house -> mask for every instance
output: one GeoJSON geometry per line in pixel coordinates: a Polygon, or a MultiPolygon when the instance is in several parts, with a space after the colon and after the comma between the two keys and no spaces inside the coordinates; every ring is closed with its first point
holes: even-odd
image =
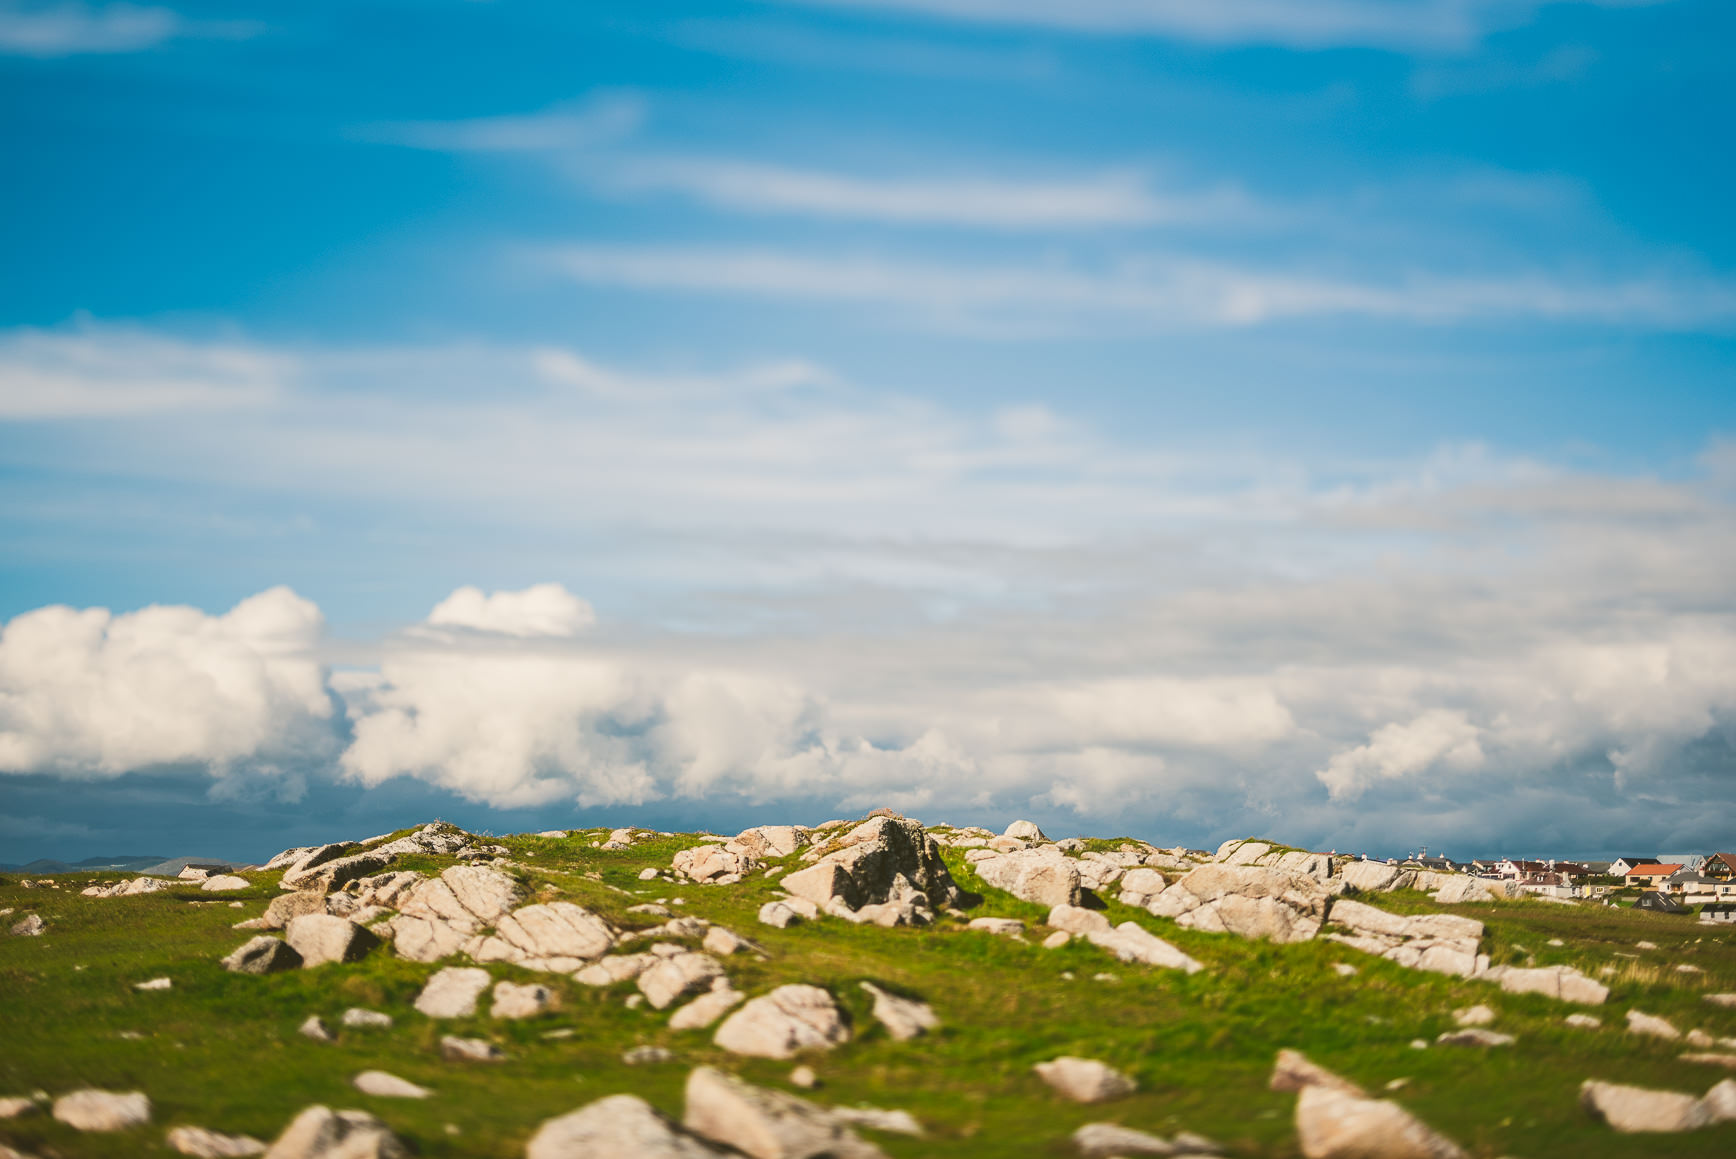
{"type": "Polygon", "coordinates": [[[1698,872],[1707,859],[1704,855],[1696,854],[1679,854],[1661,854],[1655,859],[1661,863],[1677,863],[1690,870],[1698,872]]]}
{"type": "Polygon", "coordinates": [[[1611,875],[1624,878],[1637,865],[1655,863],[1659,860],[1654,856],[1635,856],[1631,855],[1618,858],[1609,865],[1607,872],[1611,875]]]}
{"type": "Polygon", "coordinates": [[[1700,911],[1698,919],[1700,922],[1736,925],[1736,904],[1711,904],[1703,907],[1700,911]]]}
{"type": "Polygon", "coordinates": [[[1708,858],[1698,871],[1707,876],[1720,879],[1736,879],[1736,853],[1717,853],[1708,858]]]}
{"type": "Polygon", "coordinates": [[[1684,914],[1688,912],[1688,908],[1678,901],[1665,894],[1653,891],[1642,893],[1635,903],[1634,908],[1651,912],[1670,914],[1684,914]]]}
{"type": "Polygon", "coordinates": [[[1683,867],[1678,863],[1662,864],[1653,862],[1640,864],[1628,870],[1624,875],[1626,884],[1652,888],[1683,867]]]}
{"type": "Polygon", "coordinates": [[[1659,888],[1691,905],[1725,901],[1736,902],[1736,880],[1711,878],[1687,868],[1683,868],[1665,879],[1659,888]]]}

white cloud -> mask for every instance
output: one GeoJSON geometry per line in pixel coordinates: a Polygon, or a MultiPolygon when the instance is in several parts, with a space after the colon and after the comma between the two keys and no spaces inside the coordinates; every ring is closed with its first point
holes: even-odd
{"type": "Polygon", "coordinates": [[[44,4],[9,2],[0,7],[0,52],[39,57],[56,57],[79,54],[106,54],[134,52],[152,48],[176,36],[185,25],[177,13],[169,9],[116,3],[97,7],[75,2],[44,4]]]}
{"type": "MultiPolygon", "coordinates": [[[[972,23],[1046,28],[1101,35],[1162,36],[1210,44],[1274,44],[1303,49],[1360,46],[1405,50],[1460,50],[1471,47],[1489,32],[1526,23],[1548,0],[1070,0],[1066,4],[1043,0],[793,0],[806,5],[868,9],[972,23]]],[[[1600,6],[1620,6],[1634,0],[1580,0],[1600,6]]]]}
{"type": "Polygon", "coordinates": [[[910,317],[930,325],[1009,335],[1107,329],[1157,330],[1199,325],[1243,327],[1294,319],[1345,316],[1436,325],[1481,321],[1594,322],[1663,330],[1723,330],[1736,321],[1736,285],[1715,278],[1653,274],[1604,281],[1521,272],[1484,275],[1415,274],[1385,280],[1337,278],[1163,256],[1124,260],[1113,269],[964,265],[864,256],[821,257],[776,251],[685,247],[575,245],[548,250],[543,260],[582,283],[642,290],[745,294],[787,300],[871,305],[890,317],[910,317]]]}
{"type": "Polygon", "coordinates": [[[643,122],[645,114],[644,102],[634,95],[604,92],[584,101],[527,114],[476,118],[439,122],[399,122],[366,126],[355,130],[359,138],[435,151],[461,153],[559,153],[586,150],[632,135],[643,122]]]}
{"type": "Polygon", "coordinates": [[[146,331],[84,324],[70,331],[14,330],[0,335],[0,420],[143,415],[152,413],[259,407],[270,403],[294,372],[296,362],[286,354],[238,344],[191,343],[146,331]]]}
{"type": "Polygon", "coordinates": [[[1335,799],[1355,798],[1375,779],[1397,779],[1425,772],[1439,765],[1451,770],[1471,770],[1482,766],[1486,757],[1479,743],[1480,732],[1462,713],[1435,708],[1406,723],[1389,723],[1374,731],[1368,743],[1335,755],[1326,769],[1316,774],[1335,799]]]}
{"type": "Polygon", "coordinates": [[[434,608],[426,620],[429,626],[466,628],[522,638],[539,637],[572,637],[594,623],[595,615],[591,606],[556,583],[544,583],[518,591],[500,591],[490,594],[469,586],[459,588],[434,608]]]}
{"type": "Polygon", "coordinates": [[[226,614],[213,617],[193,608],[156,606],[118,615],[101,608],[46,607],[17,616],[0,633],[0,772],[56,771],[77,778],[102,778],[161,765],[203,765],[220,774],[242,764],[254,769],[316,753],[329,744],[331,704],[315,649],[323,622],[317,607],[283,587],[244,600],[226,614]]]}

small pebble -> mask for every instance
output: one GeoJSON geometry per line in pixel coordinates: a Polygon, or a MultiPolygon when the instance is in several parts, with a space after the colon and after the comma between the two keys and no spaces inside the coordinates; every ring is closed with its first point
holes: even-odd
{"type": "Polygon", "coordinates": [[[805,1065],[795,1068],[788,1077],[791,1084],[804,1089],[813,1089],[819,1085],[819,1080],[813,1069],[805,1065]]]}

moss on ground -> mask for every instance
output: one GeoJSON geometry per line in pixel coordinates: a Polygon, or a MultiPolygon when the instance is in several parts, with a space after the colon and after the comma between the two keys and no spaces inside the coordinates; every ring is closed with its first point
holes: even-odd
{"type": "MultiPolygon", "coordinates": [[[[735,956],[727,964],[735,985],[751,994],[793,980],[829,986],[854,1018],[857,1034],[848,1046],[807,1060],[823,1079],[817,1101],[907,1108],[929,1127],[926,1139],[872,1135],[891,1156],[1070,1156],[1067,1136],[1082,1123],[1107,1119],[1163,1134],[1199,1131],[1244,1156],[1296,1156],[1292,1096],[1266,1089],[1273,1055],[1290,1046],[1374,1089],[1405,1079],[1393,1097],[1480,1156],[1627,1156],[1661,1141],[1618,1136],[1577,1109],[1576,1087],[1587,1076],[1701,1093],[1725,1072],[1678,1061],[1681,1046],[1625,1034],[1623,1013],[1633,1007],[1721,1036],[1736,1036],[1736,1012],[1702,1002],[1704,992],[1736,990],[1736,937],[1675,916],[1519,901],[1443,908],[1412,892],[1372,899],[1402,913],[1448,908],[1488,922],[1487,948],[1500,963],[1573,964],[1613,985],[1601,1031],[1572,1030],[1561,1020],[1580,1008],[1479,983],[1410,971],[1324,941],[1280,947],[1194,932],[1109,901],[1111,921],[1136,919],[1207,965],[1197,976],[1122,964],[1077,942],[1056,950],[967,930],[951,918],[923,930],[860,928],[833,919],[776,931],[753,920],[777,882],[757,875],[736,886],[709,887],[637,880],[697,837],[661,838],[614,852],[591,847],[605,834],[592,831],[565,838],[503,837],[532,893],[579,901],[629,929],[657,922],[626,907],[661,898],[758,940],[768,957],[735,956]],[[1032,1075],[1031,1064],[1066,1052],[1104,1059],[1138,1078],[1138,1094],[1097,1108],[1064,1103],[1032,1075]],[[897,1044],[872,1021],[862,979],[929,1000],[946,1024],[937,1035],[897,1044]],[[1517,1046],[1496,1050],[1409,1046],[1453,1027],[1452,1009],[1481,1002],[1498,1010],[1496,1028],[1519,1035],[1517,1046]]],[[[163,1130],[184,1123],[270,1138],[307,1103],[372,1109],[427,1156],[518,1156],[537,1123],[604,1095],[630,1090],[678,1116],[685,1074],[696,1063],[720,1064],[754,1082],[786,1089],[790,1064],[737,1059],[712,1047],[709,1032],[669,1032],[666,1014],[625,1007],[630,984],[604,990],[495,965],[495,977],[549,983],[562,994],[562,1010],[538,1020],[498,1023],[485,1018],[433,1023],[410,1006],[434,966],[400,961],[384,949],[359,962],[259,978],[227,974],[216,960],[252,934],[230,928],[276,895],[276,874],[258,874],[255,888],[216,900],[191,885],[133,898],[91,899],[77,893],[97,875],[64,876],[59,889],[23,889],[15,877],[0,884],[0,908],[39,912],[50,925],[42,938],[0,936],[0,1096],[90,1086],[147,1091],[157,1108],[150,1129],[82,1137],[41,1116],[0,1123],[0,1140],[44,1156],[164,1155],[163,1130]],[[336,1021],[352,1005],[384,1010],[397,1020],[390,1030],[340,1029],[337,1043],[313,1043],[295,1032],[310,1013],[336,1021]],[[379,1099],[356,1093],[349,1080],[370,1067],[387,1070],[438,1092],[424,1103],[379,1099]],[[437,1042],[447,1033],[493,1039],[510,1057],[501,1065],[444,1063],[437,1042]],[[629,1068],[619,1056],[639,1043],[670,1047],[675,1063],[629,1068]],[[161,975],[174,979],[170,991],[138,992],[132,984],[161,975]]],[[[985,885],[954,850],[946,855],[960,884],[985,896],[973,915],[1011,916],[1039,925],[1044,911],[985,885]]],[[[1736,1154],[1736,1124],[1662,1140],[1681,1159],[1736,1154]]],[[[431,856],[403,863],[432,873],[452,862],[431,856]]]]}

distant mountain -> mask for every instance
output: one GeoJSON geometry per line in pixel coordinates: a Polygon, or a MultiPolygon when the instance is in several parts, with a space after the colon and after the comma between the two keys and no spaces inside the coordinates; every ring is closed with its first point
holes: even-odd
{"type": "Polygon", "coordinates": [[[23,865],[0,864],[0,872],[13,872],[46,876],[59,874],[111,870],[131,872],[140,872],[169,860],[161,855],[106,855],[84,859],[74,864],[52,859],[39,859],[23,865]]]}

